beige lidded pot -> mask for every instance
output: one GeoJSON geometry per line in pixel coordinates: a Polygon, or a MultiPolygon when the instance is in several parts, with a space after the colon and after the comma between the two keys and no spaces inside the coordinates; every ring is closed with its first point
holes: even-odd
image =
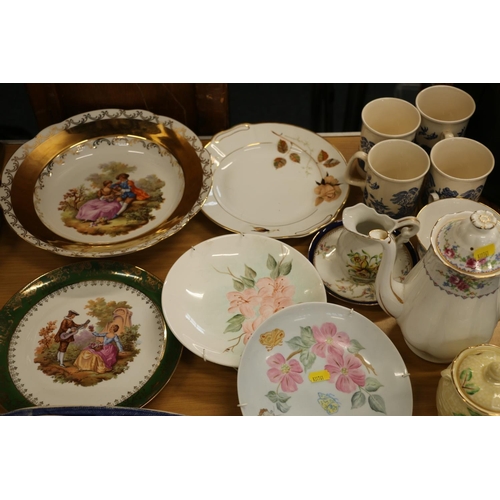
{"type": "Polygon", "coordinates": [[[500,416],[500,347],[488,344],[484,344],[470,347],[459,353],[449,367],[441,372],[442,376],[438,385],[436,400],[438,415],[443,416],[500,416]]]}

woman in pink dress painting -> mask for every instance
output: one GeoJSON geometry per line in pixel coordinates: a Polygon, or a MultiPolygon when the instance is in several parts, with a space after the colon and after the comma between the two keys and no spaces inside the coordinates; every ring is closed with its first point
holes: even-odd
{"type": "Polygon", "coordinates": [[[90,370],[101,374],[107,372],[111,371],[117,360],[119,352],[123,352],[124,350],[117,333],[120,327],[114,323],[106,333],[91,332],[94,336],[103,338],[103,343],[93,343],[81,351],[74,363],[79,370],[90,370]]]}
{"type": "Polygon", "coordinates": [[[110,220],[116,217],[122,207],[123,203],[119,201],[119,194],[111,188],[112,183],[111,179],[103,182],[103,188],[98,191],[97,195],[98,197],[83,204],[80,208],[76,216],[77,219],[87,221],[94,223],[99,220],[110,220]]]}

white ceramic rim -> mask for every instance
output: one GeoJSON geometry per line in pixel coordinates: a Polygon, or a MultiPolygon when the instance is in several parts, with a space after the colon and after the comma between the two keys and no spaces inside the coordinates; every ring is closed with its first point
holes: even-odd
{"type": "Polygon", "coordinates": [[[449,137],[437,142],[432,148],[429,156],[433,167],[442,175],[448,179],[459,182],[464,181],[472,182],[473,181],[479,181],[487,177],[493,171],[495,164],[495,158],[491,151],[483,144],[475,140],[464,137],[449,137]],[[438,151],[454,141],[465,142],[476,145],[483,150],[486,155],[490,157],[491,161],[491,166],[487,172],[477,177],[466,178],[454,177],[441,170],[436,164],[434,156],[440,152],[438,151]]]}
{"type": "Polygon", "coordinates": [[[370,150],[367,156],[367,162],[369,167],[381,178],[391,183],[402,184],[415,182],[423,178],[429,171],[431,164],[429,156],[420,146],[410,141],[399,139],[388,139],[375,144],[370,150]],[[376,154],[378,149],[388,147],[392,143],[397,143],[406,148],[413,149],[426,160],[427,166],[423,172],[416,177],[405,179],[397,179],[389,177],[379,172],[372,164],[370,159],[370,155],[376,154]]]}
{"type": "Polygon", "coordinates": [[[413,134],[417,131],[421,124],[421,117],[418,109],[414,105],[409,102],[405,100],[393,97],[384,97],[375,99],[367,103],[363,108],[361,114],[361,118],[363,123],[372,133],[382,137],[386,137],[392,139],[396,139],[408,136],[413,134]],[[416,112],[417,122],[416,126],[412,129],[404,133],[392,135],[393,134],[386,134],[378,131],[368,124],[366,120],[366,114],[370,107],[374,106],[381,103],[381,101],[389,101],[387,100],[400,102],[404,106],[409,109],[413,108],[416,112]]]}
{"type": "Polygon", "coordinates": [[[417,94],[416,99],[416,103],[415,105],[421,115],[431,122],[440,124],[447,125],[459,124],[465,121],[469,120],[474,113],[476,109],[476,105],[474,99],[466,92],[456,87],[449,85],[433,85],[422,90],[417,94]],[[440,120],[432,117],[427,113],[424,112],[419,105],[419,101],[425,93],[432,92],[432,89],[444,89],[442,88],[450,89],[460,95],[471,100],[472,104],[472,111],[466,116],[462,118],[455,120],[447,121],[449,120],[440,120]]]}

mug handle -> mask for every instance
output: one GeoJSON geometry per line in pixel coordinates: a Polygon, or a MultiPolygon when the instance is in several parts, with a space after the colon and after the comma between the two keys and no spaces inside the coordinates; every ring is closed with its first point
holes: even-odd
{"type": "Polygon", "coordinates": [[[447,130],[446,130],[442,132],[444,140],[445,139],[450,138],[452,138],[456,136],[451,132],[447,130]]]}
{"type": "Polygon", "coordinates": [[[431,202],[437,201],[440,199],[438,194],[436,192],[432,191],[428,193],[428,203],[433,203],[431,202]]]}
{"type": "Polygon", "coordinates": [[[347,169],[345,179],[348,184],[359,187],[363,189],[365,185],[366,179],[366,173],[361,171],[357,169],[354,163],[354,159],[360,159],[367,162],[368,154],[362,151],[356,151],[349,160],[347,165],[347,169]]]}

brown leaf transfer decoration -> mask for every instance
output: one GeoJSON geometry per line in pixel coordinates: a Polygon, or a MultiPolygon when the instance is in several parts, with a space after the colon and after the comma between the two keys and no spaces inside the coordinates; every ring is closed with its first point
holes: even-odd
{"type": "Polygon", "coordinates": [[[333,158],[330,158],[329,160],[324,163],[324,165],[326,168],[330,168],[335,166],[341,163],[340,162],[340,161],[333,158]]]}
{"type": "Polygon", "coordinates": [[[285,154],[288,150],[288,146],[286,142],[282,138],[278,143],[278,150],[281,154],[285,154]]]}
{"type": "Polygon", "coordinates": [[[278,157],[277,159],[276,157],[273,163],[275,168],[278,169],[283,167],[286,165],[286,161],[284,158],[278,157]]]}
{"type": "Polygon", "coordinates": [[[328,158],[328,153],[323,150],[322,149],[318,155],[318,162],[321,162],[319,163],[326,161],[328,158]]]}
{"type": "Polygon", "coordinates": [[[300,163],[300,156],[296,153],[291,153],[289,157],[293,162],[300,163]]]}

